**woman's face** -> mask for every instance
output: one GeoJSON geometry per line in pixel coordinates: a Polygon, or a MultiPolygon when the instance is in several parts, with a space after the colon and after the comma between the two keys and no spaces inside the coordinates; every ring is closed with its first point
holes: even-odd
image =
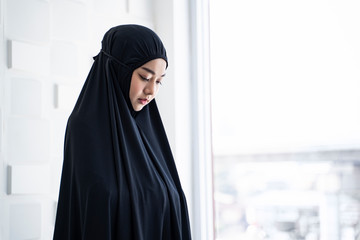
{"type": "Polygon", "coordinates": [[[130,87],[129,96],[132,106],[135,111],[139,111],[153,99],[154,99],[158,92],[162,80],[165,75],[166,65],[166,60],[159,58],[150,61],[146,63],[140,67],[134,70],[132,75],[130,87]]]}

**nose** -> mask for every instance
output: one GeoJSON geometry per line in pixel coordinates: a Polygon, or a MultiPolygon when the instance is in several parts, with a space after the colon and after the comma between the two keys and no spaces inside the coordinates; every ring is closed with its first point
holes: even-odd
{"type": "Polygon", "coordinates": [[[156,87],[157,87],[155,82],[151,81],[150,83],[149,81],[144,90],[144,91],[146,95],[154,95],[156,92],[156,87]]]}

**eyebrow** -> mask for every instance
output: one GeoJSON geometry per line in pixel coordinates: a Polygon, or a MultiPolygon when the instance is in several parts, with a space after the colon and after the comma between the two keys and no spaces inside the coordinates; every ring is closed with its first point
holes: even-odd
{"type": "MultiPolygon", "coordinates": [[[[146,67],[143,67],[141,68],[148,72],[154,75],[156,75],[154,71],[146,67]]],[[[160,76],[163,77],[167,74],[165,72],[163,75],[160,76]]]]}

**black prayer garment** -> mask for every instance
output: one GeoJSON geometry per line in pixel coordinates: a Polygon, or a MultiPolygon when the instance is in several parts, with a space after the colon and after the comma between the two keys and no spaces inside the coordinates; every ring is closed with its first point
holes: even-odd
{"type": "Polygon", "coordinates": [[[112,28],[105,34],[102,43],[102,49],[96,57],[74,108],[68,120],[65,137],[63,166],[54,235],[54,240],[185,240],[191,239],[187,206],[174,161],[155,100],[153,100],[137,113],[133,110],[129,97],[130,82],[133,71],[152,59],[162,58],[167,62],[166,51],[159,37],[150,29],[137,25],[121,25],[112,28]]]}

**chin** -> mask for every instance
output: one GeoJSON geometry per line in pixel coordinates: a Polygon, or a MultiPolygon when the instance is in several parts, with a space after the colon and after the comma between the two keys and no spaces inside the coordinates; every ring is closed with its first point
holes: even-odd
{"type": "Polygon", "coordinates": [[[134,111],[138,112],[139,111],[143,109],[143,106],[139,106],[135,108],[134,107],[134,111]]]}

